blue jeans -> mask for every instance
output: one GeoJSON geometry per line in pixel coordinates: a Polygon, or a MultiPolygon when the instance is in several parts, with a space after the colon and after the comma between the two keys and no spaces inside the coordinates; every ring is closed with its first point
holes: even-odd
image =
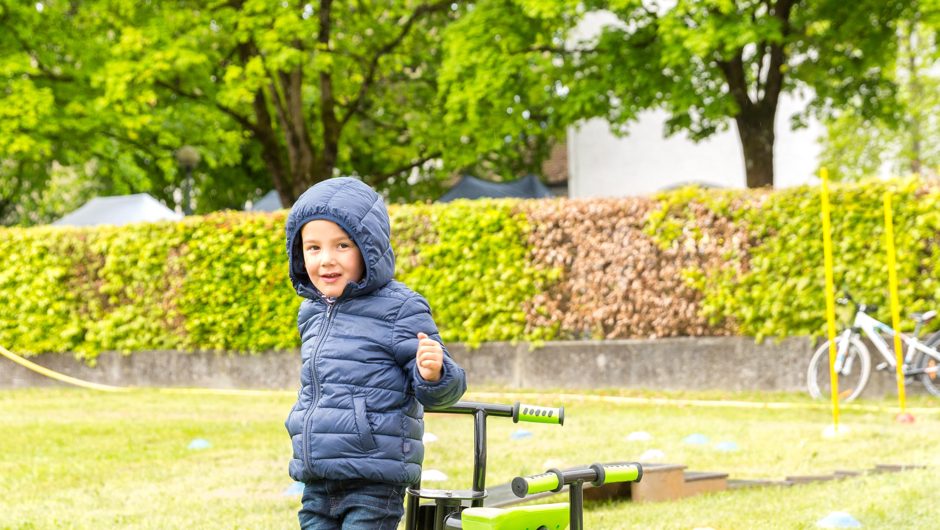
{"type": "Polygon", "coordinates": [[[330,530],[338,529],[347,530],[396,530],[404,512],[404,500],[405,486],[380,483],[363,480],[322,480],[306,484],[302,498],[302,508],[298,514],[301,529],[330,530]]]}

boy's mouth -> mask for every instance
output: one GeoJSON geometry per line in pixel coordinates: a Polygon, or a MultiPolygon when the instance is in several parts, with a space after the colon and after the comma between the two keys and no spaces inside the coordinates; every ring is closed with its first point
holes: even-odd
{"type": "Polygon", "coordinates": [[[342,276],[341,275],[340,273],[328,273],[326,274],[321,274],[320,277],[324,280],[329,282],[330,281],[334,281],[342,276]]]}

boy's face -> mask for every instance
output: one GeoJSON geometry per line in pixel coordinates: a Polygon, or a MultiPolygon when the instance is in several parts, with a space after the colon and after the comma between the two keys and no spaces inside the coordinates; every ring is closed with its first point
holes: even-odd
{"type": "Polygon", "coordinates": [[[305,224],[301,231],[303,255],[306,270],[315,287],[326,297],[340,297],[348,282],[357,283],[363,278],[364,268],[362,256],[355,244],[342,228],[329,220],[315,220],[305,224]]]}

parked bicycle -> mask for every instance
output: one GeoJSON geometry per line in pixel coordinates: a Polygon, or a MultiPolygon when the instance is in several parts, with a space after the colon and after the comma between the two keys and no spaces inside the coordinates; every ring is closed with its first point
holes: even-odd
{"type": "MultiPolygon", "coordinates": [[[[837,352],[833,368],[838,375],[839,400],[847,402],[858,397],[864,390],[870,378],[872,356],[862,337],[866,337],[884,359],[874,370],[895,374],[897,365],[894,350],[888,344],[886,339],[893,340],[895,333],[892,327],[869,315],[877,310],[876,306],[857,302],[847,294],[836,301],[841,305],[851,304],[855,309],[854,325],[842,331],[835,340],[837,352]]],[[[911,317],[915,323],[915,329],[911,335],[900,333],[901,342],[907,347],[902,366],[902,373],[908,383],[918,379],[930,394],[940,397],[940,349],[940,332],[934,333],[922,341],[919,336],[923,326],[938,315],[935,310],[922,313],[912,313],[911,317]]],[[[816,350],[810,361],[807,373],[807,385],[810,395],[814,398],[831,397],[829,350],[828,340],[816,350]]]]}
{"type": "Polygon", "coordinates": [[[570,526],[570,530],[583,530],[583,483],[588,482],[595,486],[611,483],[638,481],[642,478],[642,467],[637,463],[611,463],[564,470],[551,469],[542,474],[516,478],[512,481],[511,490],[519,498],[546,492],[561,492],[567,485],[569,493],[569,502],[503,508],[483,507],[488,495],[486,488],[486,420],[488,416],[511,417],[514,422],[522,421],[563,425],[565,408],[551,408],[520,404],[507,405],[460,401],[452,406],[439,409],[427,409],[427,412],[465,414],[474,415],[474,462],[471,490],[447,490],[425,489],[418,483],[407,489],[407,499],[405,511],[405,530],[412,530],[562,530],[570,526]],[[433,502],[421,503],[422,499],[433,502]]]}

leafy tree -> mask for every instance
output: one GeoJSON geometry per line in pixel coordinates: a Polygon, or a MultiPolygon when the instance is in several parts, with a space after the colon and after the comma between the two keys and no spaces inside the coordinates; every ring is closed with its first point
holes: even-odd
{"type": "Polygon", "coordinates": [[[287,205],[311,184],[339,174],[357,176],[383,190],[394,200],[411,200],[439,194],[443,178],[463,170],[480,168],[500,174],[517,173],[538,166],[549,145],[541,136],[496,136],[493,130],[477,129],[454,134],[443,125],[439,85],[444,29],[462,16],[466,7],[450,0],[383,0],[286,2],[243,0],[134,2],[130,0],[44,1],[35,4],[0,0],[0,96],[4,121],[0,126],[0,199],[16,203],[33,190],[37,202],[48,184],[53,161],[74,169],[89,179],[88,194],[148,191],[169,204],[179,203],[184,174],[173,155],[184,145],[197,148],[201,161],[194,174],[197,212],[238,206],[273,186],[287,205]],[[479,143],[498,146],[494,153],[478,159],[479,143]]]}
{"type": "Polygon", "coordinates": [[[163,106],[153,91],[128,92],[120,75],[126,71],[121,53],[142,43],[134,26],[132,3],[48,1],[34,4],[0,0],[0,162],[0,222],[5,224],[47,222],[95,195],[149,192],[172,205],[182,176],[172,153],[186,142],[203,147],[202,190],[211,189],[212,179],[223,179],[226,185],[199,197],[204,209],[240,206],[262,181],[263,173],[241,157],[247,145],[235,131],[190,102],[163,106]],[[73,186],[55,185],[68,174],[73,186]]]}
{"type": "Polygon", "coordinates": [[[435,135],[434,105],[439,33],[438,28],[459,14],[450,1],[346,2],[323,1],[306,3],[247,0],[215,3],[203,8],[200,2],[162,3],[136,7],[135,36],[138,41],[117,49],[121,63],[111,62],[115,99],[123,99],[128,94],[152,94],[159,100],[186,101],[210,115],[234,125],[226,128],[247,140],[286,205],[312,184],[340,173],[358,175],[374,186],[392,188],[393,194],[407,194],[406,179],[412,171],[426,169],[443,154],[435,135]]]}
{"type": "MultiPolygon", "coordinates": [[[[478,123],[497,122],[507,107],[548,118],[549,131],[585,118],[605,117],[619,133],[643,110],[657,108],[668,111],[667,134],[686,130],[693,139],[704,139],[734,123],[740,137],[749,187],[773,186],[774,129],[780,95],[799,92],[812,94],[810,110],[824,116],[841,107],[852,106],[864,117],[893,116],[896,86],[890,74],[897,47],[894,36],[898,22],[920,6],[907,0],[818,0],[677,0],[664,5],[648,0],[569,0],[565,2],[542,2],[538,0],[480,0],[460,24],[463,31],[449,32],[449,50],[460,50],[447,57],[449,122],[472,128],[478,123]],[[603,12],[615,20],[594,37],[578,38],[574,31],[587,15],[603,12]]],[[[513,131],[525,131],[533,126],[516,119],[513,131]]],[[[798,124],[806,115],[793,117],[798,124]]]]}
{"type": "Polygon", "coordinates": [[[928,23],[918,18],[904,25],[898,35],[900,54],[895,70],[895,78],[899,85],[900,118],[896,120],[867,119],[851,108],[828,122],[821,165],[828,168],[835,179],[855,180],[876,174],[885,168],[896,175],[907,174],[936,175],[940,170],[940,115],[937,111],[940,106],[940,77],[935,69],[938,52],[936,33],[928,23]]]}

